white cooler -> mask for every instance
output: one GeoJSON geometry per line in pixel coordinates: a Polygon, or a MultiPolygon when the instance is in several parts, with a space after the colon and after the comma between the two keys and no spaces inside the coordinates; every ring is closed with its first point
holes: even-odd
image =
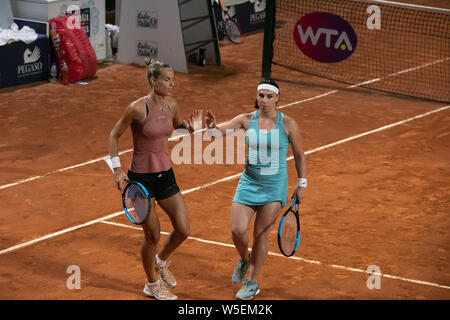
{"type": "Polygon", "coordinates": [[[10,0],[14,18],[18,18],[48,22],[51,18],[73,13],[66,10],[71,10],[77,6],[81,9],[80,21],[88,36],[91,44],[96,54],[98,61],[103,61],[106,57],[105,34],[105,0],[81,0],[77,1],[57,0],[10,0]]]}

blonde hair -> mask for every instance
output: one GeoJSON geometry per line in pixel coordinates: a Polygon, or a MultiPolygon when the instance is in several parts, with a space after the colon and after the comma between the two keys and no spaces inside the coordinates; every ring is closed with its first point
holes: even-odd
{"type": "Polygon", "coordinates": [[[150,87],[152,87],[152,85],[150,79],[153,77],[157,79],[162,73],[162,69],[167,68],[171,68],[171,66],[161,61],[156,60],[148,57],[147,56],[144,60],[145,67],[147,72],[147,77],[150,87]]]}

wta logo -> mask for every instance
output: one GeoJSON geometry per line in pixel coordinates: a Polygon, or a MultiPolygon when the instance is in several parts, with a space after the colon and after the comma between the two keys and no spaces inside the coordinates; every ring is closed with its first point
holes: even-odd
{"type": "Polygon", "coordinates": [[[357,42],[356,34],[351,25],[344,19],[337,15],[325,12],[315,12],[303,16],[296,24],[294,30],[294,39],[299,49],[307,56],[314,60],[321,62],[339,62],[349,57],[355,51],[357,42]]]}

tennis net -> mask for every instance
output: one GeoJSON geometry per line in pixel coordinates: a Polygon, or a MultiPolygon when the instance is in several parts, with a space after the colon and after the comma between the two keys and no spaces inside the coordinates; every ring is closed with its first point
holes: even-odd
{"type": "Polygon", "coordinates": [[[445,102],[450,102],[450,10],[377,0],[372,1],[366,0],[275,0],[275,5],[268,0],[265,31],[262,77],[270,77],[272,64],[350,84],[411,96],[445,102]]]}

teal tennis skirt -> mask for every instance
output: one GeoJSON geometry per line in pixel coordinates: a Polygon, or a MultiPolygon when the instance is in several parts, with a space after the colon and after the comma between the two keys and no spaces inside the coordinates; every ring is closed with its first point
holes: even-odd
{"type": "Polygon", "coordinates": [[[273,175],[260,175],[260,168],[251,165],[247,163],[239,181],[233,200],[233,202],[241,203],[245,205],[253,206],[257,206],[279,201],[283,208],[287,202],[288,180],[287,168],[279,168],[277,174],[273,175]]]}

